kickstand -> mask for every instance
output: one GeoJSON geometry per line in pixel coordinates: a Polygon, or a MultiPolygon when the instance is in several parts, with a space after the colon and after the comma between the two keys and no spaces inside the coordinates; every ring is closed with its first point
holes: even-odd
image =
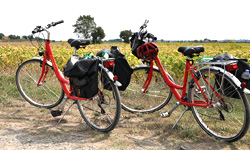
{"type": "Polygon", "coordinates": [[[190,109],[189,106],[186,106],[185,109],[181,115],[173,126],[172,129],[175,128],[175,127],[180,120],[183,116],[185,113],[186,112],[190,109]]]}
{"type": "Polygon", "coordinates": [[[61,121],[69,110],[73,105],[74,104],[76,103],[76,100],[72,100],[71,104],[68,108],[63,114],[63,115],[58,122],[59,124],[61,121]]]}

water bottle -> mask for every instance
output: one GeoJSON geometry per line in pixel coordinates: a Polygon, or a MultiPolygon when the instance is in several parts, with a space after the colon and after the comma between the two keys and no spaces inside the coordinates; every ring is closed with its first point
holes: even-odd
{"type": "Polygon", "coordinates": [[[249,70],[247,69],[246,68],[245,72],[242,73],[241,78],[247,80],[249,80],[250,78],[249,70]]]}

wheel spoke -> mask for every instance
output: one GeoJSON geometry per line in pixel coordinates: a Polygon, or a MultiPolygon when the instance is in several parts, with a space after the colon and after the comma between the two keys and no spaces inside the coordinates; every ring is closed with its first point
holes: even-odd
{"type": "Polygon", "coordinates": [[[81,114],[84,119],[88,125],[94,129],[95,129],[102,132],[107,132],[111,131],[115,127],[118,122],[120,115],[120,104],[119,93],[117,87],[108,79],[108,75],[104,71],[100,70],[98,72],[98,89],[99,91],[98,96],[93,99],[89,101],[77,101],[78,107],[81,114]],[[105,87],[109,87],[106,90],[105,87]]]}
{"type": "MultiPolygon", "coordinates": [[[[198,71],[200,77],[204,76],[204,77],[208,78],[209,83],[204,82],[202,78],[198,79],[198,83],[206,88],[206,92],[204,92],[206,96],[212,103],[212,107],[207,108],[199,107],[190,107],[196,120],[202,128],[205,131],[209,134],[217,138],[222,139],[226,141],[231,142],[235,141],[241,138],[246,134],[249,124],[249,105],[247,100],[243,92],[239,90],[243,90],[237,87],[233,80],[224,74],[219,72],[215,69],[207,67],[203,67],[198,71]],[[209,87],[213,84],[213,90],[209,87]],[[219,94],[221,96],[216,96],[219,94]]],[[[189,89],[189,98],[188,98],[190,102],[194,102],[197,100],[201,100],[205,101],[205,99],[201,93],[197,92],[199,90],[196,84],[193,79],[189,82],[194,85],[189,89]]]]}
{"type": "Polygon", "coordinates": [[[19,91],[25,100],[29,102],[31,104],[38,107],[51,108],[52,108],[59,104],[62,100],[64,96],[64,93],[58,80],[54,72],[55,71],[49,71],[46,77],[46,83],[41,84],[37,87],[38,80],[37,80],[41,75],[40,62],[41,61],[33,59],[35,60],[29,60],[25,62],[18,68],[16,77],[17,81],[17,86],[19,91]],[[53,82],[56,81],[58,82],[53,82]]]}

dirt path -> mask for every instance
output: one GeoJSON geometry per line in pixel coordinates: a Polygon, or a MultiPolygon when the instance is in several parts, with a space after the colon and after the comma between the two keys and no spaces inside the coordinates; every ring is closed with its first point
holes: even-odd
{"type": "Polygon", "coordinates": [[[176,132],[171,130],[171,124],[165,127],[165,131],[157,130],[158,126],[160,129],[160,124],[154,123],[150,117],[130,114],[123,111],[119,124],[111,133],[105,134],[94,131],[85,124],[80,116],[76,106],[73,106],[70,111],[60,123],[58,123],[59,118],[53,118],[50,114],[49,110],[36,108],[20,100],[15,100],[15,102],[9,106],[0,107],[0,149],[16,149],[35,150],[33,149],[46,150],[50,149],[57,150],[82,149],[86,150],[99,149],[126,149],[130,150],[137,149],[150,149],[154,150],[161,149],[171,149],[175,150],[184,149],[202,149],[204,150],[209,149],[213,150],[220,149],[249,149],[249,143],[239,147],[245,140],[237,144],[230,144],[215,140],[206,135],[201,140],[183,139],[179,136],[175,136],[176,132]]]}

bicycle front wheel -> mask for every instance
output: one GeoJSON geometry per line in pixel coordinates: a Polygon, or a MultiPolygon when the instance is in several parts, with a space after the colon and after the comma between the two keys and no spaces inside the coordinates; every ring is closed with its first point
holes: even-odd
{"type": "Polygon", "coordinates": [[[64,92],[60,84],[52,67],[47,64],[46,63],[47,73],[45,79],[41,84],[37,85],[42,72],[42,61],[36,59],[33,59],[26,61],[20,65],[16,73],[16,84],[19,91],[23,98],[31,104],[37,107],[48,108],[52,108],[56,106],[61,102],[64,97],[64,92]]]}
{"type": "Polygon", "coordinates": [[[121,109],[120,97],[118,89],[114,84],[109,78],[107,73],[99,67],[98,74],[98,87],[99,89],[98,96],[94,99],[90,101],[86,101],[80,100],[77,101],[78,108],[82,117],[89,126],[94,129],[101,132],[108,132],[114,129],[118,122],[120,117],[121,109]]]}
{"type": "MultiPolygon", "coordinates": [[[[141,67],[137,67],[133,69],[133,74],[131,75],[131,79],[130,83],[126,89],[125,91],[120,91],[121,98],[122,102],[122,108],[127,111],[134,113],[151,113],[161,109],[162,108],[168,103],[172,96],[172,93],[168,86],[165,82],[159,70],[155,68],[153,68],[153,73],[151,81],[148,88],[146,92],[144,94],[142,88],[147,78],[150,68],[149,66],[143,66],[141,67]]],[[[170,76],[168,77],[172,79],[170,76]]]]}
{"type": "MultiPolygon", "coordinates": [[[[200,107],[191,107],[192,112],[196,120],[203,130],[210,135],[216,138],[224,140],[228,142],[232,142],[238,140],[243,137],[246,133],[248,129],[249,125],[249,105],[246,97],[243,92],[242,88],[238,87],[232,78],[224,74],[223,71],[219,71],[216,67],[206,67],[202,68],[197,72],[198,82],[202,90],[208,99],[212,107],[206,107],[208,108],[200,107]],[[216,96],[215,90],[218,94],[216,96]]],[[[190,102],[199,101],[206,101],[203,96],[201,91],[196,84],[192,78],[188,94],[188,98],[190,102]]]]}

